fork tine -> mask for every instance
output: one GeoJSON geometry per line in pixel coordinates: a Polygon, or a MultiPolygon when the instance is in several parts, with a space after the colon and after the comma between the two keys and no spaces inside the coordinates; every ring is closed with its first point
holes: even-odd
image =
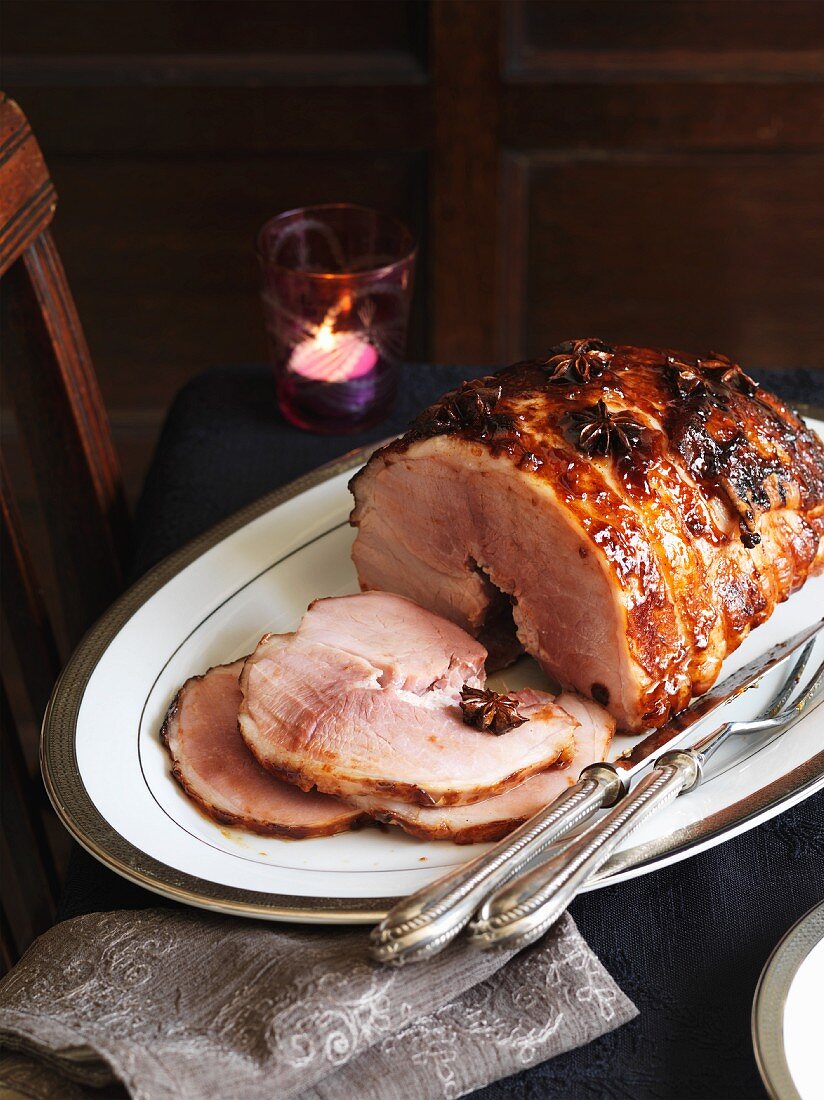
{"type": "Polygon", "coordinates": [[[764,715],[767,718],[773,718],[782,712],[800,682],[816,643],[816,638],[812,638],[803,648],[798,659],[764,715]]]}
{"type": "Polygon", "coordinates": [[[810,681],[793,703],[782,712],[776,716],[777,720],[787,720],[803,710],[817,695],[824,682],[824,661],[822,661],[817,668],[810,681]]]}

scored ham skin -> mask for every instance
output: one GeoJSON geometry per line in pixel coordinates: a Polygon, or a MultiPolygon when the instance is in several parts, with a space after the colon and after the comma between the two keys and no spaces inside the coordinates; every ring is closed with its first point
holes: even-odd
{"type": "Polygon", "coordinates": [[[399,826],[417,838],[465,844],[499,840],[554,800],[578,779],[581,770],[589,764],[605,759],[615,730],[615,721],[599,704],[565,692],[554,701],[580,723],[575,733],[575,753],[568,765],[545,770],[505,793],[468,806],[428,808],[370,795],[353,798],[352,804],[364,809],[380,822],[399,826]]]}
{"type": "Polygon", "coordinates": [[[295,838],[329,836],[350,828],[365,819],[364,813],[329,796],[315,792],[307,793],[277,779],[260,766],[248,750],[238,731],[237,714],[242,698],[238,680],[244,662],[240,660],[228,665],[216,666],[203,675],[193,677],[186,681],[171,704],[161,729],[161,738],[173,760],[172,774],[187,794],[211,818],[220,823],[244,828],[262,835],[295,838]]]}
{"type": "Polygon", "coordinates": [[[589,380],[550,381],[545,363],[519,363],[465,389],[459,402],[480,393],[481,412],[454,415],[456,390],[419,416],[404,436],[376,452],[350,484],[356,501],[351,520],[358,530],[352,553],[362,589],[400,592],[482,637],[497,588],[512,599],[512,615],[520,644],[560,683],[605,704],[626,731],[658,726],[715,682],[723,659],[812,573],[824,567],[824,446],[786,405],[733,370],[725,383],[724,370],[680,353],[624,346],[610,348],[606,372],[589,380]],[[625,456],[584,453],[568,413],[593,409],[601,399],[611,412],[625,411],[642,427],[644,439],[625,456]],[[690,369],[700,382],[692,397],[684,392],[690,369]]]}
{"type": "Polygon", "coordinates": [[[240,681],[243,698],[238,717],[241,734],[256,758],[272,773],[307,790],[313,788],[345,798],[378,791],[398,799],[432,806],[467,804],[487,798],[572,755],[576,721],[546,698],[530,720],[499,737],[464,724],[458,698],[463,683],[481,687],[485,679],[483,647],[460,629],[396,595],[378,592],[316,601],[285,645],[278,636],[266,636],[245,663],[240,681]]]}

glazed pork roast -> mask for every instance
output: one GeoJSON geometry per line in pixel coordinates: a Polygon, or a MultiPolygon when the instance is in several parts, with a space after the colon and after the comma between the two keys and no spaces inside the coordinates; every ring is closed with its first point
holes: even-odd
{"type": "Polygon", "coordinates": [[[500,696],[484,691],[486,650],[460,628],[397,595],[379,592],[314,601],[294,636],[265,636],[244,665],[240,680],[243,697],[238,716],[241,735],[256,759],[276,776],[307,790],[313,788],[342,798],[378,794],[426,806],[471,804],[505,791],[554,764],[567,764],[575,750],[576,720],[546,693],[531,691],[500,696]]]}
{"type": "Polygon", "coordinates": [[[483,642],[499,665],[526,649],[556,681],[603,704],[628,732],[659,725],[714,683],[724,658],[784,599],[824,565],[824,446],[796,414],[723,355],[703,356],[607,344],[591,338],[558,346],[544,361],[520,363],[452,392],[420,415],[403,437],[378,450],[353,480],[355,540],[353,554],[362,589],[400,593],[456,623],[483,642]]]}

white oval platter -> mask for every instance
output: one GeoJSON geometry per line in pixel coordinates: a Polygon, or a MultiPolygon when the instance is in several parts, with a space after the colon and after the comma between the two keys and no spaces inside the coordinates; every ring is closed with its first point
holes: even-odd
{"type": "MultiPolygon", "coordinates": [[[[214,910],[262,918],[322,922],[365,922],[378,920],[396,898],[417,889],[482,848],[415,840],[396,830],[365,829],[329,838],[296,841],[260,837],[214,824],[195,808],[171,777],[168,757],[157,737],[162,718],[177,688],[187,677],[249,653],[264,632],[294,630],[311,599],[358,591],[350,550],[348,478],[366,456],[357,451],[263,498],[169,557],[128,591],[90,631],[61,675],[44,720],[41,753],[43,775],[55,809],[76,839],[110,868],[158,894],[214,910]]],[[[718,775],[644,824],[604,868],[596,886],[647,872],[738,834],[824,787],[824,707],[755,755],[718,775]]],[[[752,634],[723,667],[725,676],[824,613],[824,575],[813,579],[752,634]]],[[[774,679],[734,704],[736,717],[753,715],[775,687],[774,679]]],[[[539,681],[539,670],[526,659],[502,682],[539,681]]],[[[635,742],[624,735],[615,739],[614,756],[635,742]]]]}

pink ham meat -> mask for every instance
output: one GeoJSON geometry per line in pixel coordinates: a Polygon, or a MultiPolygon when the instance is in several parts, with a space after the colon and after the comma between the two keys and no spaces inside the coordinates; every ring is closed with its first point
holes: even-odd
{"type": "Polygon", "coordinates": [[[464,724],[458,698],[462,685],[483,686],[486,649],[460,628],[401,597],[377,592],[315,601],[297,631],[284,646],[278,637],[265,636],[244,667],[240,682],[243,698],[238,717],[241,734],[256,758],[275,775],[308,790],[313,788],[345,798],[377,793],[425,806],[470,804],[506,790],[539,771],[572,757],[576,721],[547,697],[529,720],[499,737],[464,724]]]}
{"type": "Polygon", "coordinates": [[[297,838],[327,836],[346,830],[365,817],[362,810],[350,807],[327,795],[305,792],[278,780],[262,768],[248,751],[238,731],[237,716],[242,698],[238,680],[243,664],[243,660],[210,669],[206,674],[188,679],[172,702],[161,730],[161,737],[173,760],[172,773],[183,789],[209,817],[221,823],[238,826],[260,834],[297,838]]]}
{"type": "MultiPolygon", "coordinates": [[[[385,823],[398,825],[412,835],[429,840],[447,840],[460,844],[499,840],[552,801],[577,780],[582,769],[589,764],[606,758],[615,728],[615,720],[599,705],[567,692],[557,698],[556,703],[580,723],[575,733],[575,755],[566,767],[554,767],[536,775],[505,793],[468,806],[427,808],[371,795],[353,799],[353,804],[369,812],[374,818],[385,823]]],[[[525,691],[520,693],[522,698],[529,696],[525,691]]]]}

